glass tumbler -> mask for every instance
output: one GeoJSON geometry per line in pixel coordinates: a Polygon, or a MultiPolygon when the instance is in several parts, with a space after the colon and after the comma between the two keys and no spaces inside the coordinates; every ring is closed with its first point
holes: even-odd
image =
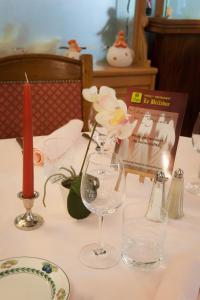
{"type": "Polygon", "coordinates": [[[147,210],[148,205],[141,202],[133,203],[128,203],[124,206],[123,215],[122,247],[122,261],[126,264],[130,266],[145,268],[150,268],[160,266],[163,259],[164,242],[166,233],[167,215],[166,209],[162,209],[162,213],[163,217],[161,221],[154,221],[147,219],[145,215],[147,210]]]}

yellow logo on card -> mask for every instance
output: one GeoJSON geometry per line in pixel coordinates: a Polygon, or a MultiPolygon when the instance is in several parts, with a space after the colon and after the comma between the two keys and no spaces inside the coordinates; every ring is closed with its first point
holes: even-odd
{"type": "Polygon", "coordinates": [[[131,103],[141,103],[142,97],[142,93],[137,92],[133,92],[131,98],[131,103]]]}

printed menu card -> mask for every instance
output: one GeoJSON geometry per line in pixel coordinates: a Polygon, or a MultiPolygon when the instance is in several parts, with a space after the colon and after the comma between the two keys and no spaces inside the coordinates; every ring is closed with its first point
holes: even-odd
{"type": "Polygon", "coordinates": [[[120,143],[116,145],[116,151],[120,154],[124,161],[126,170],[142,174],[150,174],[154,175],[157,171],[162,170],[166,176],[170,176],[172,173],[178,141],[180,134],[182,125],[187,102],[187,94],[161,91],[152,91],[133,88],[129,88],[127,95],[126,102],[131,119],[134,128],[131,136],[127,139],[120,141],[120,143]]]}

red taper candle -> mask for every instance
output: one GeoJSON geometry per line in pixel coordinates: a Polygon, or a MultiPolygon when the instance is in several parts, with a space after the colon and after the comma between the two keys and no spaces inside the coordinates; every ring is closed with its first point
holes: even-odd
{"type": "Polygon", "coordinates": [[[26,73],[25,74],[27,81],[24,85],[23,92],[23,198],[33,198],[34,194],[34,181],[33,160],[33,143],[32,122],[32,111],[31,90],[30,85],[27,78],[26,73]]]}

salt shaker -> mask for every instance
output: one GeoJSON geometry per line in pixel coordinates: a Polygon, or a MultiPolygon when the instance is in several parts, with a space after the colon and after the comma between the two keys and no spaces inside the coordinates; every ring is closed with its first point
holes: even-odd
{"type": "Polygon", "coordinates": [[[151,194],[147,211],[145,217],[149,220],[160,222],[164,221],[166,215],[165,208],[165,184],[166,178],[164,172],[160,171],[156,173],[156,176],[153,183],[151,194]]]}
{"type": "Polygon", "coordinates": [[[173,177],[171,183],[167,199],[167,203],[168,217],[174,219],[182,218],[184,214],[183,211],[183,206],[184,186],[184,174],[183,170],[179,169],[178,168],[175,172],[173,177]]]}

